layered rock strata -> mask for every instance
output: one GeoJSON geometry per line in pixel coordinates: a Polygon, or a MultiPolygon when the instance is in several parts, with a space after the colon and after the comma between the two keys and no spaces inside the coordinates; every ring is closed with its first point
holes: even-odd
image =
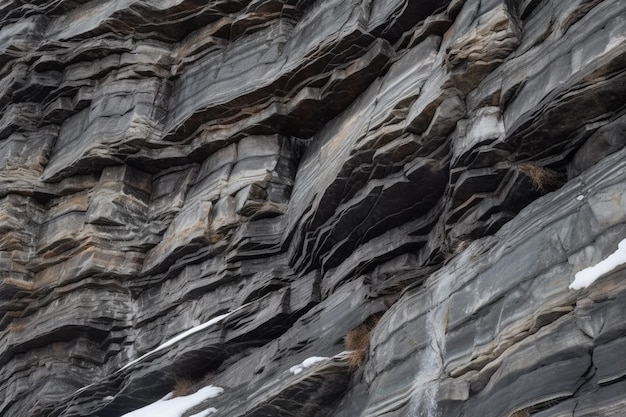
{"type": "Polygon", "coordinates": [[[42,1],[9,0],[0,5],[0,411],[2,417],[119,417],[153,403],[187,380],[187,394],[211,385],[222,388],[184,408],[178,415],[246,417],[626,416],[626,286],[621,265],[580,291],[569,288],[576,273],[607,258],[626,237],[626,3],[618,0],[396,0],[42,1]]]}

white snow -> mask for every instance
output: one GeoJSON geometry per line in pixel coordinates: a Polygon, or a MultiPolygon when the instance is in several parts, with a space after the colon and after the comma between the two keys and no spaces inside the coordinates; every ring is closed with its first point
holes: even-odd
{"type": "Polygon", "coordinates": [[[290,372],[297,375],[298,374],[302,372],[303,370],[316,364],[330,359],[331,358],[325,357],[321,357],[313,356],[315,357],[310,357],[304,360],[301,364],[293,366],[289,369],[290,372]]]}
{"type": "Polygon", "coordinates": [[[576,199],[578,201],[582,201],[584,200],[584,196],[582,195],[578,195],[576,199]]]}
{"type": "Polygon", "coordinates": [[[578,290],[587,287],[597,280],[601,276],[611,271],[622,264],[626,263],[626,238],[618,244],[618,249],[605,259],[594,266],[586,268],[575,274],[575,279],[569,286],[570,289],[578,290]]]}
{"type": "Polygon", "coordinates": [[[330,358],[326,357],[310,357],[303,361],[302,364],[303,367],[307,368],[319,362],[325,361],[326,360],[330,358]]]}
{"type": "Polygon", "coordinates": [[[141,361],[152,354],[168,347],[169,347],[183,339],[189,336],[207,328],[221,321],[236,311],[242,308],[243,306],[236,309],[231,312],[218,316],[204,323],[187,330],[176,336],[168,340],[156,348],[152,350],[138,358],[128,363],[118,370],[118,372],[127,368],[136,363],[141,361]]]}
{"type": "Polygon", "coordinates": [[[90,384],[85,386],[84,386],[75,391],[72,395],[78,394],[95,385],[96,384],[90,384]]]}
{"type": "MultiPolygon", "coordinates": [[[[172,392],[161,399],[140,409],[133,411],[122,416],[123,417],[180,417],[191,408],[201,403],[207,399],[216,397],[224,391],[222,387],[207,386],[193,394],[172,398],[172,392]]],[[[204,417],[208,415],[206,412],[210,410],[210,414],[218,410],[212,408],[200,413],[195,415],[204,417]]]]}

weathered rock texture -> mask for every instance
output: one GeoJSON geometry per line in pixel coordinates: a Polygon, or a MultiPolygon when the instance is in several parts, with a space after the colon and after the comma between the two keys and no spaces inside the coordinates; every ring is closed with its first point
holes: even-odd
{"type": "Polygon", "coordinates": [[[8,417],[118,417],[163,397],[183,377],[200,387],[211,384],[225,388],[223,394],[186,411],[185,417],[215,407],[215,416],[242,417],[392,417],[626,416],[626,269],[617,269],[581,292],[568,289],[575,273],[612,253],[626,233],[626,2],[619,0],[37,0],[5,0],[0,7],[0,415],[8,417]],[[368,330],[380,315],[365,353],[344,353],[344,335],[365,322],[368,330]],[[294,374],[288,370],[310,356],[332,357],[294,374]],[[184,331],[227,312],[226,317],[153,350],[184,331]]]}

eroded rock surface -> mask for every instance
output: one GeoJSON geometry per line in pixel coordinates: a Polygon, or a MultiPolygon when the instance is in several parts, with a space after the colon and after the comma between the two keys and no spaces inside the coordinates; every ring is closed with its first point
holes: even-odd
{"type": "Polygon", "coordinates": [[[626,416],[626,287],[622,265],[582,290],[568,289],[575,273],[608,257],[626,236],[626,3],[619,0],[273,0],[269,1],[111,0],[7,1],[0,5],[0,411],[2,417],[118,417],[154,402],[188,380],[188,393],[213,384],[224,390],[181,411],[182,416],[260,417],[426,417],[626,416]],[[364,344],[356,348],[349,341],[358,329],[366,329],[364,344]]]}

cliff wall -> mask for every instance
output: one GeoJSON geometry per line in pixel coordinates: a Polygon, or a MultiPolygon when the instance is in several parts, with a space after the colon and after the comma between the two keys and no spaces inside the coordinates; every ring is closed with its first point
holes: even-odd
{"type": "Polygon", "coordinates": [[[605,417],[626,415],[626,133],[626,2],[613,0],[39,0],[0,2],[0,413],[3,417],[142,417],[324,417],[605,417]],[[597,264],[607,265],[586,288],[574,282],[577,273],[597,264]]]}

